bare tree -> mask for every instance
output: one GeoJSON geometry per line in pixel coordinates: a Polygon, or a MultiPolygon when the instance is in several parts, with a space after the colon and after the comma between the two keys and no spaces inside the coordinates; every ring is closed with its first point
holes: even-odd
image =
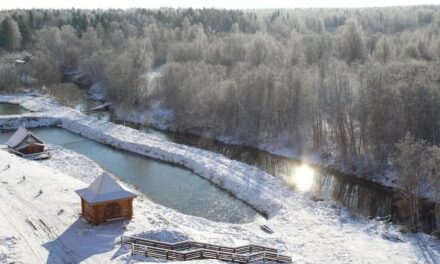
{"type": "Polygon", "coordinates": [[[420,213],[419,194],[420,196],[422,182],[427,180],[430,174],[429,158],[430,158],[427,146],[425,141],[417,141],[408,133],[403,140],[396,144],[396,153],[393,162],[397,169],[399,177],[403,184],[404,188],[403,194],[409,205],[409,212],[411,221],[411,225],[415,230],[419,230],[420,213]]]}

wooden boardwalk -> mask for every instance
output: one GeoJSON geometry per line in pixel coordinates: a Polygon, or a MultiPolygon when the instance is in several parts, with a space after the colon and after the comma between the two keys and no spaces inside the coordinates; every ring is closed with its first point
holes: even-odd
{"type": "Polygon", "coordinates": [[[187,241],[175,243],[167,243],[134,237],[122,236],[121,239],[121,244],[131,244],[132,248],[132,254],[141,254],[152,257],[170,260],[183,261],[199,259],[215,259],[233,262],[244,263],[248,263],[258,261],[274,261],[282,263],[291,263],[292,261],[291,257],[289,256],[278,254],[277,249],[255,245],[251,245],[236,247],[229,247],[191,241],[187,241]]]}

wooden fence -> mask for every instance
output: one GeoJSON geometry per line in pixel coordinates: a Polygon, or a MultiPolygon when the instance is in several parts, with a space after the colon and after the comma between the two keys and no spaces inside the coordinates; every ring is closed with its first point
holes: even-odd
{"type": "Polygon", "coordinates": [[[276,261],[282,263],[291,263],[291,257],[284,255],[278,254],[277,249],[255,245],[251,245],[236,247],[228,247],[192,241],[187,241],[175,243],[168,243],[134,237],[122,236],[121,241],[122,244],[132,244],[132,254],[141,254],[152,257],[170,260],[182,261],[198,259],[214,259],[242,263],[248,263],[256,261],[276,261]]]}

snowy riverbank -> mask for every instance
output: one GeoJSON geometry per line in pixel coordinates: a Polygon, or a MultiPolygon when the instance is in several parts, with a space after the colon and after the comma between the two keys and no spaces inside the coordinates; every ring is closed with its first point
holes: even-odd
{"type": "MultiPolygon", "coordinates": [[[[348,166],[336,159],[334,154],[328,153],[321,155],[313,151],[304,151],[300,154],[297,150],[288,140],[279,138],[255,145],[248,142],[241,141],[229,135],[224,134],[220,135],[214,135],[210,133],[199,133],[192,131],[193,135],[209,138],[225,144],[252,148],[285,158],[291,159],[314,166],[322,168],[351,177],[355,177],[377,183],[383,186],[395,189],[401,189],[402,184],[394,169],[390,166],[386,169],[381,171],[371,170],[371,166],[363,162],[359,161],[357,166],[348,166]]],[[[172,111],[163,107],[156,103],[147,110],[129,109],[115,105],[112,106],[112,110],[117,119],[137,124],[150,126],[159,130],[183,133],[172,122],[172,111]]],[[[431,189],[427,186],[423,187],[420,196],[432,201],[431,189]]]]}
{"type": "MultiPolygon", "coordinates": [[[[0,117],[0,128],[15,128],[20,125],[32,127],[56,125],[94,140],[146,156],[182,165],[214,183],[270,216],[266,223],[276,232],[270,236],[259,229],[259,222],[239,225],[213,222],[202,218],[184,215],[173,210],[154,203],[141,195],[135,202],[135,218],[127,226],[127,233],[141,235],[164,240],[183,240],[188,238],[225,245],[243,245],[249,242],[276,247],[291,256],[295,263],[345,263],[366,261],[370,263],[415,263],[424,259],[418,243],[425,243],[438,258],[440,243],[423,234],[403,235],[397,232],[398,227],[387,225],[374,221],[356,218],[331,202],[312,202],[307,195],[291,191],[282,181],[255,168],[211,152],[172,143],[132,129],[97,119],[55,104],[44,98],[25,96],[0,96],[0,102],[17,103],[34,112],[21,115],[0,117]],[[401,237],[405,243],[393,242],[383,238],[383,233],[401,237]]],[[[56,263],[56,260],[67,259],[72,262],[83,261],[93,263],[125,263],[131,261],[129,251],[113,245],[122,232],[122,225],[114,224],[92,228],[78,219],[80,202],[73,190],[83,187],[99,174],[100,168],[93,162],[78,154],[57,148],[57,155],[51,160],[39,163],[23,160],[0,150],[0,180],[7,183],[0,184],[0,212],[6,220],[0,224],[0,240],[6,242],[0,248],[0,263],[3,259],[27,262],[26,255],[31,248],[39,262],[56,263]],[[34,230],[25,219],[38,224],[38,229],[34,230]],[[41,186],[43,193],[36,198],[38,190],[35,186],[41,186]],[[25,183],[18,183],[26,175],[25,183]],[[8,163],[11,168],[3,170],[8,163]],[[60,209],[65,210],[58,215],[60,209]]],[[[149,261],[140,257],[135,259],[149,261]]]]}
{"type": "Polygon", "coordinates": [[[127,127],[100,120],[83,114],[66,107],[59,106],[42,97],[14,96],[2,96],[0,101],[20,104],[27,109],[35,112],[14,116],[6,116],[0,117],[0,128],[15,128],[21,125],[28,127],[39,127],[56,125],[75,133],[108,145],[164,161],[180,165],[198,174],[250,204],[258,210],[269,216],[275,215],[283,206],[282,197],[274,197],[270,194],[274,192],[290,193],[290,189],[279,180],[264,172],[255,168],[239,162],[230,160],[223,156],[207,151],[173,143],[127,127]]]}

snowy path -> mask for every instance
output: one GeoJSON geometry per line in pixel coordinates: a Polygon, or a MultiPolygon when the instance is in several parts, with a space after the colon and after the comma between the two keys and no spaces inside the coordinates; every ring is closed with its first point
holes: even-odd
{"type": "Polygon", "coordinates": [[[42,208],[50,209],[46,200],[43,204],[37,199],[38,192],[36,186],[29,186],[34,192],[34,196],[30,197],[30,192],[19,192],[17,189],[22,187],[25,188],[29,181],[36,180],[31,173],[26,180],[22,180],[20,175],[27,173],[22,171],[18,172],[12,169],[10,169],[3,172],[7,177],[0,174],[0,179],[2,179],[3,187],[0,193],[0,211],[5,222],[13,228],[8,231],[13,230],[14,237],[18,238],[26,244],[25,249],[21,254],[31,261],[24,263],[30,263],[34,262],[43,263],[48,259],[52,259],[53,263],[75,263],[74,253],[59,241],[49,248],[45,249],[42,245],[56,239],[62,232],[66,226],[60,219],[54,218],[42,208]],[[9,170],[15,175],[11,177],[9,170]]]}
{"type": "MultiPolygon", "coordinates": [[[[10,252],[8,251],[12,248],[3,248],[1,253],[2,257],[0,260],[5,262],[15,260],[33,259],[37,262],[43,262],[47,258],[47,254],[39,247],[40,243],[37,241],[38,237],[28,235],[33,231],[30,227],[22,224],[20,225],[17,221],[24,219],[23,216],[17,214],[14,208],[8,203],[1,201],[0,204],[0,216],[2,220],[2,224],[0,226],[0,230],[2,235],[1,240],[1,244],[6,244],[6,240],[12,240],[14,251],[10,252]],[[15,245],[17,243],[17,239],[22,240],[24,245],[18,249],[15,245]],[[6,233],[8,236],[3,237],[6,233]]],[[[2,200],[5,197],[1,196],[2,200]]]]}
{"type": "Polygon", "coordinates": [[[74,189],[84,187],[84,183],[55,171],[47,167],[35,162],[21,160],[3,151],[0,151],[0,167],[9,164],[10,169],[0,172],[0,179],[3,183],[0,187],[0,216],[2,220],[0,226],[1,236],[7,233],[7,237],[13,237],[16,243],[7,253],[8,261],[16,261],[26,263],[104,263],[108,261],[97,259],[88,259],[89,255],[84,256],[82,251],[78,250],[81,245],[91,246],[87,241],[81,241],[83,227],[81,222],[78,223],[78,207],[73,205],[77,205],[78,199],[70,188],[74,189]],[[63,213],[59,215],[59,209],[63,209],[63,213]],[[67,231],[70,236],[65,236],[67,231]],[[24,181],[22,175],[26,177],[24,181]],[[40,188],[43,192],[39,193],[40,188]]]}
{"type": "MultiPolygon", "coordinates": [[[[152,202],[141,194],[134,204],[135,217],[127,226],[127,234],[168,241],[191,239],[212,243],[235,246],[252,243],[276,247],[291,256],[296,263],[426,263],[418,243],[426,235],[410,236],[399,234],[396,226],[389,226],[373,221],[355,218],[343,209],[330,202],[313,202],[305,195],[292,191],[279,180],[255,168],[214,153],[168,142],[129,128],[98,120],[67,108],[58,106],[45,99],[25,96],[0,96],[0,101],[15,102],[37,112],[16,116],[0,117],[0,127],[16,127],[22,124],[33,127],[40,126],[57,125],[92,139],[123,149],[185,166],[237,196],[271,217],[266,223],[276,232],[272,236],[259,230],[259,222],[239,225],[213,222],[202,218],[186,215],[152,202]],[[406,243],[393,242],[382,238],[384,233],[400,236],[406,243]]],[[[95,163],[80,155],[57,148],[57,154],[51,160],[42,163],[25,161],[0,150],[0,168],[10,163],[11,169],[0,173],[0,182],[7,178],[7,184],[0,184],[1,214],[8,214],[6,223],[0,223],[0,238],[14,236],[20,238],[8,255],[27,263],[20,249],[34,248],[34,257],[56,264],[55,259],[74,262],[107,263],[124,263],[151,260],[140,257],[132,258],[127,250],[112,246],[122,233],[121,225],[105,225],[92,228],[78,220],[79,198],[73,193],[73,189],[83,187],[99,174],[100,169],[95,163]],[[24,219],[38,225],[38,230],[34,230],[24,219]],[[27,184],[17,184],[25,173],[27,184]],[[44,191],[41,196],[35,197],[41,185],[44,191]],[[56,211],[63,208],[64,214],[58,215],[56,211]],[[49,256],[46,248],[50,248],[53,253],[49,256]],[[5,237],[3,232],[10,229],[5,237]],[[29,238],[21,238],[29,234],[29,238]],[[48,226],[51,232],[43,226],[48,226]]],[[[434,258],[438,258],[439,241],[426,240],[426,246],[433,251],[434,258]]]]}
{"type": "Polygon", "coordinates": [[[31,253],[37,262],[43,262],[48,258],[54,259],[58,261],[67,262],[76,262],[71,259],[65,257],[63,252],[68,252],[68,249],[59,249],[60,245],[51,248],[50,253],[40,247],[43,244],[49,242],[57,238],[60,233],[58,229],[59,223],[54,224],[48,217],[42,219],[43,215],[32,203],[31,201],[26,201],[14,192],[7,196],[2,193],[0,195],[0,208],[8,208],[8,210],[0,209],[5,220],[11,224],[16,233],[26,244],[28,249],[25,253],[31,253]],[[25,224],[22,223],[24,220],[25,224]]]}

